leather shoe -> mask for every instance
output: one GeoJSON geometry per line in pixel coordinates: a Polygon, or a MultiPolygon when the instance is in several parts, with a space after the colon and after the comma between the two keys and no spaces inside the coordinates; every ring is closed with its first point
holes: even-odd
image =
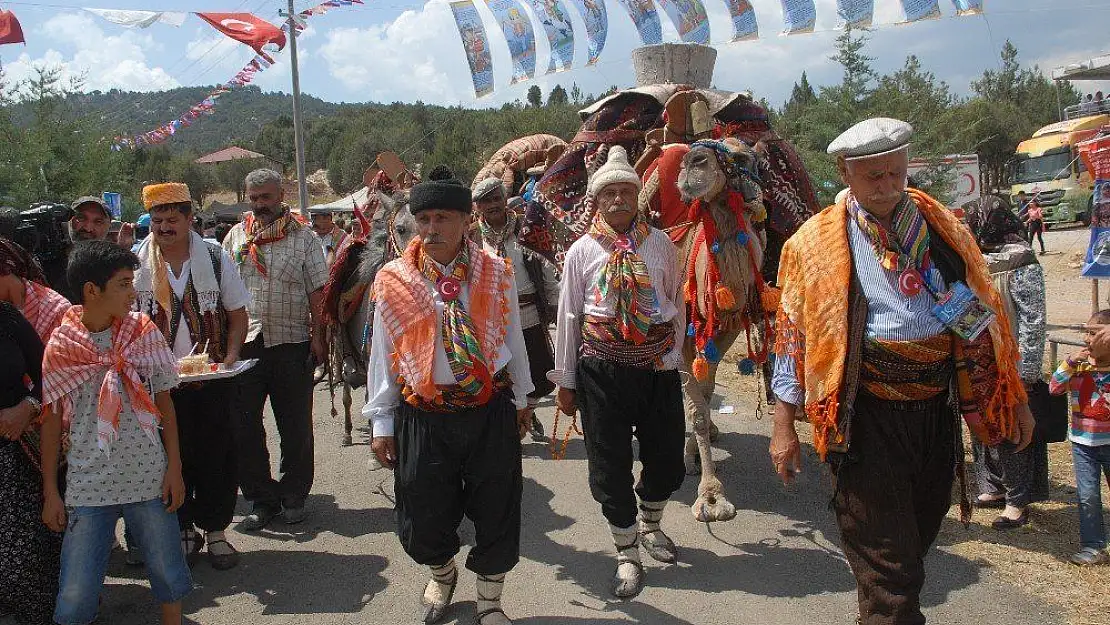
{"type": "Polygon", "coordinates": [[[280,511],[265,505],[256,505],[250,514],[247,515],[237,526],[238,531],[255,532],[260,531],[276,518],[280,511]]]}
{"type": "Polygon", "coordinates": [[[1002,516],[997,517],[992,523],[992,527],[996,530],[1003,531],[1020,528],[1028,523],[1029,519],[1029,514],[1027,509],[1016,519],[1012,519],[1002,516]]]}

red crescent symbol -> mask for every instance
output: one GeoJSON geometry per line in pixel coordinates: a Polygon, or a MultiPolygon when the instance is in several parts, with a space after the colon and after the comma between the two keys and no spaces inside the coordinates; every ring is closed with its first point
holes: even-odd
{"type": "Polygon", "coordinates": [[[252,24],[241,20],[230,18],[226,18],[220,21],[221,25],[229,30],[246,33],[252,33],[256,27],[252,24]]]}
{"type": "Polygon", "coordinates": [[[437,281],[437,288],[442,299],[446,302],[453,301],[458,298],[461,291],[461,286],[459,282],[453,278],[448,277],[444,277],[437,281]]]}
{"type": "Polygon", "coordinates": [[[922,282],[920,276],[916,270],[912,269],[908,269],[900,275],[899,282],[899,288],[903,294],[911,297],[919,294],[922,287],[922,282]]]}
{"type": "Polygon", "coordinates": [[[969,182],[969,190],[963,195],[971,195],[975,193],[977,186],[977,184],[974,176],[969,173],[964,173],[963,176],[967,178],[969,182]]]}

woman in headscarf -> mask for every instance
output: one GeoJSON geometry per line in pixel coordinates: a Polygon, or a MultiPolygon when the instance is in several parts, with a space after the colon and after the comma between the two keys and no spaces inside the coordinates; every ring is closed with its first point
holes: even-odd
{"type": "Polygon", "coordinates": [[[49,530],[42,521],[42,480],[37,433],[33,425],[41,411],[41,366],[43,355],[43,339],[24,313],[30,309],[45,326],[49,324],[51,294],[61,297],[34,280],[43,280],[41,270],[30,255],[18,245],[0,237],[0,354],[4,355],[0,360],[0,613],[13,614],[20,623],[42,624],[51,623],[57,591],[62,535],[49,530]]]}
{"type": "MultiPolygon", "coordinates": [[[[1002,198],[988,194],[980,200],[963,205],[967,223],[986,259],[993,281],[1001,296],[1021,352],[1020,373],[1028,391],[1038,383],[1043,383],[1043,361],[1045,345],[1045,290],[1043,270],[1032,248],[1024,238],[1024,225],[1002,198]]],[[[978,441],[972,442],[979,491],[978,503],[981,508],[1002,508],[1001,514],[992,524],[995,529],[1007,530],[1019,527],[1028,522],[1028,504],[1048,497],[1047,459],[1047,444],[1035,436],[1034,442],[1021,453],[1013,453],[1013,445],[1005,442],[995,447],[988,447],[978,441]]]]}

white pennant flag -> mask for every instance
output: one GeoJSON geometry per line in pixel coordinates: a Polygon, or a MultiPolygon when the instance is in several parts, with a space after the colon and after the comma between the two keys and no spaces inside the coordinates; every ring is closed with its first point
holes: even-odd
{"type": "Polygon", "coordinates": [[[85,8],[85,10],[97,15],[110,22],[126,27],[146,28],[156,23],[162,23],[176,27],[180,27],[185,21],[187,14],[183,12],[163,12],[132,10],[123,10],[92,8],[85,8]]]}

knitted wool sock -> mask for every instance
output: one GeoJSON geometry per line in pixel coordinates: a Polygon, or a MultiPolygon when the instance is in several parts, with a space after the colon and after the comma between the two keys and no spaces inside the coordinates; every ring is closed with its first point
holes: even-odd
{"type": "Polygon", "coordinates": [[[618,570],[617,571],[618,577],[622,577],[622,573],[629,576],[635,567],[621,566],[626,563],[640,563],[639,542],[639,536],[636,525],[625,528],[620,528],[611,525],[610,527],[617,553],[618,570]]]}
{"type": "Polygon", "coordinates": [[[424,594],[424,603],[431,605],[442,605],[448,602],[458,574],[455,561],[451,559],[445,564],[438,566],[429,566],[432,577],[426,587],[424,594]]]}
{"type": "Polygon", "coordinates": [[[501,608],[501,599],[506,573],[488,576],[479,574],[476,581],[477,605],[477,613],[481,613],[488,610],[501,608]]]}
{"type": "Polygon", "coordinates": [[[640,501],[639,505],[640,513],[640,533],[651,533],[661,531],[660,524],[667,501],[657,502],[640,501]]]}
{"type": "Polygon", "coordinates": [[[226,538],[225,531],[211,531],[206,534],[208,550],[212,555],[229,555],[234,552],[226,538]]]}

